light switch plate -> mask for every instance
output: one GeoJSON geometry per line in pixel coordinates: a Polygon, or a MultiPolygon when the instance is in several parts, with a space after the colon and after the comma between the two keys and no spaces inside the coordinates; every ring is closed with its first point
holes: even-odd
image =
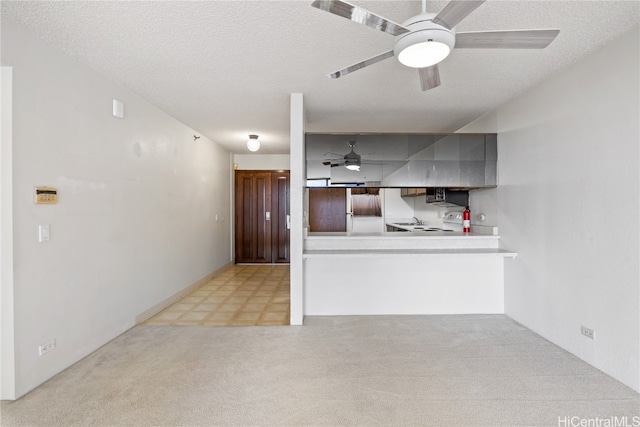
{"type": "Polygon", "coordinates": [[[113,99],[113,111],[112,113],[114,117],[122,119],[124,118],[124,106],[123,102],[116,99],[113,99]]]}
{"type": "Polygon", "coordinates": [[[50,240],[50,225],[46,224],[47,225],[39,225],[39,242],[45,242],[50,240]]]}

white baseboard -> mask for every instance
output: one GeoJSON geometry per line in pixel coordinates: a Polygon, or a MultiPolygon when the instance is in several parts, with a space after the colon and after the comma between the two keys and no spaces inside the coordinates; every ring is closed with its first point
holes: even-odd
{"type": "Polygon", "coordinates": [[[229,262],[213,272],[208,274],[182,290],[169,297],[138,315],[135,319],[136,324],[138,325],[144,322],[179,300],[185,296],[211,280],[216,276],[220,274],[234,265],[234,262],[229,262]]]}

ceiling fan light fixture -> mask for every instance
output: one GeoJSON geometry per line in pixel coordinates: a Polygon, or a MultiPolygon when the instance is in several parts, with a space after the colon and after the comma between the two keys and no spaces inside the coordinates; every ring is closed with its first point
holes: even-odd
{"type": "Polygon", "coordinates": [[[258,135],[249,135],[249,139],[247,142],[247,149],[253,152],[259,151],[260,147],[260,143],[258,135]]]}
{"type": "Polygon", "coordinates": [[[403,49],[398,56],[398,59],[403,65],[414,68],[423,68],[432,66],[439,63],[447,57],[451,50],[449,46],[444,43],[433,41],[427,41],[411,45],[403,49]]]}
{"type": "Polygon", "coordinates": [[[455,45],[455,30],[450,30],[433,23],[431,20],[421,20],[417,22],[411,22],[407,25],[413,32],[397,37],[394,49],[394,53],[397,57],[400,63],[411,68],[426,68],[437,64],[442,61],[448,56],[455,45]]]}
{"type": "Polygon", "coordinates": [[[354,151],[356,145],[356,141],[349,141],[349,145],[352,150],[344,156],[344,165],[348,170],[355,171],[359,171],[361,163],[361,156],[354,151]]]}

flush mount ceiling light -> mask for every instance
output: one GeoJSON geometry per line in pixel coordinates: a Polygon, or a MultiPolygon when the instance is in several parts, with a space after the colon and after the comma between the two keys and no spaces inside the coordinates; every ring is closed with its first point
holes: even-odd
{"type": "Polygon", "coordinates": [[[249,135],[249,139],[247,142],[247,147],[249,151],[255,152],[259,150],[260,148],[260,142],[258,139],[258,135],[249,135]]]}

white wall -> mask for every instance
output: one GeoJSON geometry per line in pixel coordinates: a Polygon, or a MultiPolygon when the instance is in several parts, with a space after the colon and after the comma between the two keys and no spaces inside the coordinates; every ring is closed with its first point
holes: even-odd
{"type": "Polygon", "coordinates": [[[383,189],[384,197],[384,212],[385,220],[402,219],[410,219],[415,215],[414,210],[414,201],[415,197],[401,197],[401,188],[388,188],[383,189]]]}
{"type": "Polygon", "coordinates": [[[451,211],[460,211],[464,210],[464,207],[451,205],[452,206],[439,206],[436,204],[426,203],[426,196],[423,195],[414,197],[414,216],[427,224],[433,224],[438,225],[445,213],[451,211]]]}
{"type": "MultiPolygon", "coordinates": [[[[505,105],[484,119],[485,131],[498,126],[499,186],[496,190],[477,194],[473,204],[497,202],[497,220],[504,247],[518,252],[518,257],[505,265],[505,311],[512,318],[636,390],[640,392],[640,149],[640,31],[637,26],[633,31],[505,105]],[[595,329],[595,342],[580,334],[580,325],[595,329]]],[[[478,131],[483,125],[482,120],[472,125],[478,131]]]]}
{"type": "Polygon", "coordinates": [[[195,132],[130,92],[105,79],[7,20],[2,19],[2,63],[13,67],[13,154],[14,266],[16,394],[20,396],[133,326],[137,315],[231,261],[230,254],[230,222],[214,222],[215,213],[230,219],[230,153],[205,138],[194,141],[195,132]],[[33,186],[54,186],[59,190],[59,203],[52,206],[32,204],[33,186]],[[51,224],[51,241],[38,244],[37,235],[38,224],[51,224]],[[125,119],[117,119],[111,116],[113,97],[125,103],[125,119]],[[56,350],[38,357],[38,345],[56,339],[56,350]]]}
{"type": "Polygon", "coordinates": [[[233,154],[233,161],[238,170],[290,170],[290,155],[280,155],[258,154],[233,154]]]}
{"type": "Polygon", "coordinates": [[[391,222],[388,220],[398,219],[409,220],[415,217],[428,224],[438,225],[441,220],[445,212],[452,210],[462,210],[462,207],[441,207],[434,204],[428,204],[424,195],[412,197],[401,197],[401,188],[388,188],[384,190],[385,218],[386,222],[391,222]]]}

